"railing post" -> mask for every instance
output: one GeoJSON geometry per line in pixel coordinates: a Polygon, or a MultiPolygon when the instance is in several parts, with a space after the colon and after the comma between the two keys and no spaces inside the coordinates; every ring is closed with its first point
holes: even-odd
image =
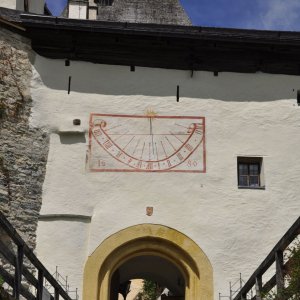
{"type": "Polygon", "coordinates": [[[239,277],[240,287],[240,291],[241,291],[243,286],[242,273],[240,273],[240,279],[239,277]]]}
{"type": "Polygon", "coordinates": [[[14,290],[14,297],[18,300],[20,299],[21,284],[22,276],[22,269],[23,263],[24,249],[23,245],[19,246],[18,247],[16,259],[15,267],[15,271],[14,290]]]}
{"type": "Polygon", "coordinates": [[[39,269],[38,272],[38,281],[37,296],[37,300],[42,300],[43,296],[43,287],[44,277],[44,273],[42,269],[39,269]]]}
{"type": "Polygon", "coordinates": [[[57,288],[55,288],[54,300],[59,300],[59,292],[57,288]]]}
{"type": "Polygon", "coordinates": [[[259,276],[255,278],[255,282],[256,294],[256,300],[262,300],[261,296],[262,286],[262,276],[259,276]]]}
{"type": "Polygon", "coordinates": [[[276,251],[275,255],[276,267],[276,278],[277,292],[280,293],[283,291],[284,287],[284,282],[283,265],[283,251],[279,250],[280,251],[276,251]]]}
{"type": "MultiPolygon", "coordinates": [[[[32,250],[27,246],[25,242],[3,214],[0,210],[0,230],[4,230],[12,241],[13,245],[13,249],[17,248],[17,253],[13,250],[10,249],[0,240],[0,252],[6,261],[8,261],[12,268],[14,268],[14,274],[12,275],[11,268],[8,272],[1,266],[0,271],[1,275],[5,281],[13,290],[13,299],[18,300],[24,295],[24,299],[31,299],[42,300],[44,288],[44,280],[46,279],[54,288],[55,294],[50,299],[57,300],[63,299],[68,300],[72,300],[68,293],[69,289],[69,285],[66,279],[66,292],[59,282],[59,275],[56,268],[56,275],[57,279],[54,279],[53,277],[34,254],[32,250]],[[24,257],[25,255],[38,272],[38,279],[29,271],[24,264],[24,257]],[[37,288],[36,296],[29,290],[22,286],[22,277],[31,285],[37,288]]],[[[78,296],[76,289],[76,295],[78,296]]]]}

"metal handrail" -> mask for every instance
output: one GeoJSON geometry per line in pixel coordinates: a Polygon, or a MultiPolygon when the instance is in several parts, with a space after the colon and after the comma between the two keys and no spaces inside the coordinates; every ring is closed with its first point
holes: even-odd
{"type": "Polygon", "coordinates": [[[288,247],[297,237],[300,233],[300,216],[286,233],[279,241],[265,259],[251,276],[239,292],[234,298],[234,300],[243,300],[247,299],[247,294],[255,287],[256,293],[255,300],[261,300],[261,292],[268,293],[275,285],[279,290],[284,288],[284,266],[288,264],[288,261],[285,265],[283,262],[283,253],[288,247]],[[262,277],[266,272],[270,268],[275,261],[276,265],[276,273],[268,282],[263,285],[262,282],[262,277]]]}
{"type": "Polygon", "coordinates": [[[15,274],[13,276],[3,268],[0,267],[0,274],[3,278],[5,282],[13,288],[13,295],[16,300],[20,300],[20,295],[22,295],[27,299],[33,299],[42,300],[44,284],[44,279],[46,279],[52,286],[54,290],[54,298],[51,299],[57,300],[61,297],[66,300],[72,300],[65,290],[61,286],[40,261],[7,219],[1,211],[0,213],[0,228],[2,228],[11,239],[14,244],[17,248],[17,254],[15,255],[3,242],[0,236],[0,253],[5,257],[7,261],[15,267],[15,274]],[[21,283],[22,275],[37,289],[37,293],[36,297],[24,288],[21,283]],[[38,271],[38,279],[24,266],[24,257],[27,257],[32,264],[38,271]]]}

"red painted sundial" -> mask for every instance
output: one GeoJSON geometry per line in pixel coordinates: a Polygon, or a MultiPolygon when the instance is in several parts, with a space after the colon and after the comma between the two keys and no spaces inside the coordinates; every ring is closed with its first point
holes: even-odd
{"type": "Polygon", "coordinates": [[[205,162],[205,118],[201,117],[181,116],[158,116],[152,111],[148,111],[146,115],[123,115],[91,114],[90,119],[89,146],[89,166],[91,171],[144,172],[195,172],[202,173],[206,171],[205,162]]]}

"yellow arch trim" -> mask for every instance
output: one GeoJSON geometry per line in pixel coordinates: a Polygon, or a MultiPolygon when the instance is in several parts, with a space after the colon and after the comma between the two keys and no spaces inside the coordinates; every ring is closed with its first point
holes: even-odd
{"type": "Polygon", "coordinates": [[[129,259],[136,256],[147,254],[160,256],[169,260],[181,270],[186,280],[185,300],[213,300],[213,270],[210,262],[205,254],[195,242],[185,235],[174,229],[162,225],[146,224],[131,226],[112,235],[102,242],[88,258],[84,270],[83,295],[83,300],[109,300],[110,290],[110,282],[113,272],[122,264],[129,259]]]}

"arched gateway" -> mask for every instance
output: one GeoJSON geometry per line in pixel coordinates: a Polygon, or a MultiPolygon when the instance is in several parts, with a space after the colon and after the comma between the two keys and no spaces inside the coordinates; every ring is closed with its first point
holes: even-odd
{"type": "MultiPolygon", "coordinates": [[[[121,276],[123,281],[131,276],[135,276],[144,275],[141,266],[152,265],[146,271],[147,275],[158,276],[158,271],[152,266],[160,265],[162,269],[175,270],[169,272],[169,276],[177,274],[178,293],[183,292],[182,299],[189,300],[213,300],[213,272],[212,267],[208,259],[204,253],[195,242],[183,234],[175,230],[165,226],[149,224],[141,224],[124,229],[112,235],[101,243],[98,247],[89,257],[86,263],[84,273],[83,300],[113,300],[116,282],[121,276]],[[133,268],[126,268],[129,264],[133,268]]],[[[168,273],[161,272],[162,281],[168,284],[168,273]]]]}

